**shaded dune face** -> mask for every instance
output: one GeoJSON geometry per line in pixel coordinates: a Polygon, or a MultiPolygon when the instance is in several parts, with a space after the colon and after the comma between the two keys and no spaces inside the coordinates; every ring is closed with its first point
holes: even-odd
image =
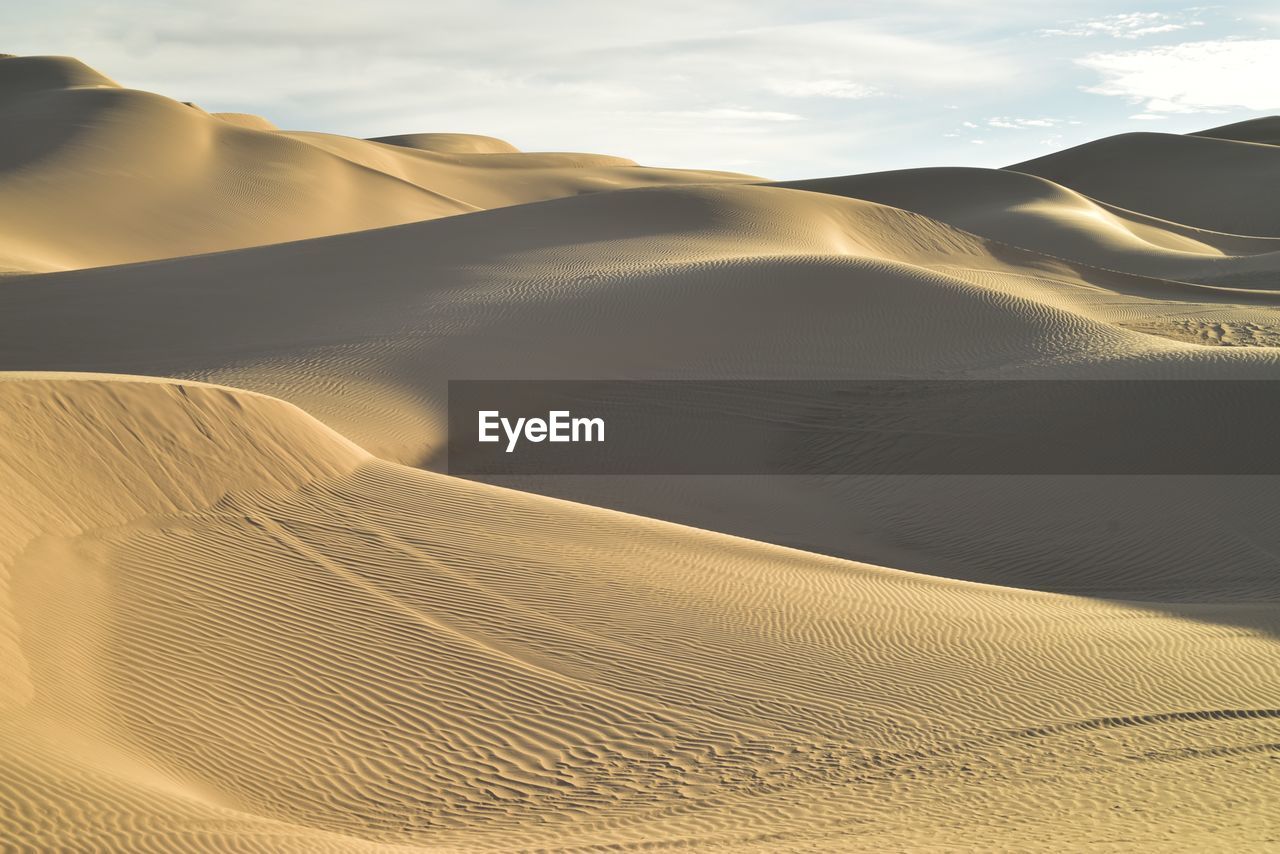
{"type": "Polygon", "coordinates": [[[225,388],[118,377],[9,374],[0,383],[6,435],[36,437],[26,458],[4,453],[5,479],[25,487],[4,506],[0,664],[11,681],[0,738],[0,792],[8,805],[6,837],[60,850],[88,839],[133,851],[235,845],[266,850],[379,850],[382,843],[465,850],[687,844],[768,850],[779,842],[833,850],[915,847],[961,822],[980,838],[1019,839],[1027,823],[1061,834],[1122,833],[1157,839],[1173,826],[1188,840],[1204,839],[1194,811],[1208,809],[1252,840],[1277,818],[1265,791],[1277,705],[1274,640],[1215,627],[1192,610],[1175,618],[1091,600],[954,582],[813,555],[377,462],[287,404],[225,388]],[[1066,818],[1043,793],[1073,799],[1066,818]]]}
{"type": "Polygon", "coordinates": [[[219,113],[121,86],[71,59],[0,57],[0,192],[0,298],[0,848],[20,850],[471,851],[555,850],[864,851],[953,849],[1265,850],[1280,825],[1275,769],[1280,732],[1280,508],[1275,477],[600,477],[463,480],[440,474],[449,378],[1265,379],[1280,369],[1280,233],[1259,187],[1276,183],[1272,118],[1189,135],[1129,134],[1002,170],[922,169],[774,184],[726,173],[649,169],[610,155],[522,152],[493,137],[433,132],[367,140],[276,128],[260,116],[219,113]]]}

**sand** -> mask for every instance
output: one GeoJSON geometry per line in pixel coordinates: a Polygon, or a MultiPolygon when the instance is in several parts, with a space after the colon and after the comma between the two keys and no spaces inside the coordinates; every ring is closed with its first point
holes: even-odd
{"type": "Polygon", "coordinates": [[[925,169],[776,184],[720,173],[654,170],[602,155],[524,154],[491,137],[425,133],[370,141],[279,130],[257,116],[219,114],[117,85],[71,59],[0,58],[0,108],[19,131],[0,143],[1,253],[16,272],[0,280],[0,483],[0,846],[54,850],[472,851],[551,850],[1260,850],[1280,840],[1280,571],[1280,485],[1274,477],[600,477],[463,480],[443,473],[445,381],[452,378],[1271,378],[1280,365],[1280,237],[1271,208],[1232,182],[1280,172],[1265,120],[1184,137],[1150,134],[1112,138],[1005,170],[925,169]]]}

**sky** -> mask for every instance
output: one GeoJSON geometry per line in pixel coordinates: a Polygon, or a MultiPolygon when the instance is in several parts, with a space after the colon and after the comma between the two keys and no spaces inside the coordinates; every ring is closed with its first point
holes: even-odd
{"type": "Polygon", "coordinates": [[[758,0],[607,3],[603,0],[479,0],[439,3],[428,0],[276,0],[205,0],[201,2],[48,0],[42,3],[6,3],[0,11],[0,53],[73,55],[125,86],[153,91],[208,109],[262,114],[282,127],[366,137],[413,132],[467,132],[502,137],[524,150],[601,152],[652,165],[739,171],[781,180],[936,165],[1004,166],[1117,132],[1148,131],[1183,133],[1280,111],[1280,6],[1272,0],[1200,6],[1084,0],[1068,4],[939,0],[758,0]]]}

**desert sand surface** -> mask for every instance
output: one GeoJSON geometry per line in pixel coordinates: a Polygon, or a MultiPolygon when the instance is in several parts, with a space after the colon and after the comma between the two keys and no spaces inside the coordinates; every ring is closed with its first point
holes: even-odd
{"type": "Polygon", "coordinates": [[[1262,188],[1280,178],[1273,118],[1186,135],[1126,134],[1001,170],[924,169],[778,183],[724,173],[651,169],[605,155],[525,154],[492,137],[423,132],[371,141],[301,132],[124,88],[71,59],[0,58],[0,107],[12,132],[0,144],[0,252],[12,273],[0,279],[0,845],[22,850],[509,851],[1263,850],[1280,844],[1280,489],[1276,477],[513,477],[478,483],[444,473],[446,381],[467,378],[870,378],[1271,379],[1280,369],[1280,217],[1262,188]]]}

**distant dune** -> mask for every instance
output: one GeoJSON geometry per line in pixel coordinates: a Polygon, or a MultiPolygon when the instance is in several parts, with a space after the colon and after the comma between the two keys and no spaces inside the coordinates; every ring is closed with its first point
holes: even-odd
{"type": "Polygon", "coordinates": [[[1273,192],[1276,172],[1280,167],[1280,147],[1237,141],[1232,137],[1186,136],[1150,133],[1129,133],[1096,141],[1008,167],[1015,171],[1037,175],[1118,207],[1196,227],[1244,235],[1280,237],[1280,224],[1273,192]]]}
{"type": "Polygon", "coordinates": [[[914,211],[969,232],[1054,257],[1069,259],[1108,269],[1179,280],[1220,280],[1226,277],[1245,277],[1258,270],[1259,281],[1274,282],[1274,272],[1280,265],[1280,238],[1243,236],[1190,227],[1100,202],[1048,180],[1014,171],[965,168],[929,168],[790,182],[777,185],[863,199],[914,211]]]}
{"type": "Polygon", "coordinates": [[[373,138],[369,141],[405,147],[428,152],[455,154],[508,154],[519,153],[517,149],[509,143],[492,137],[468,134],[430,133],[418,133],[373,138]]]}
{"type": "Polygon", "coordinates": [[[1197,132],[1195,136],[1272,145],[1280,145],[1280,116],[1268,116],[1239,122],[1197,132]]]}
{"type": "Polygon", "coordinates": [[[252,114],[240,113],[228,113],[224,112],[210,114],[214,117],[238,126],[261,131],[276,131],[281,130],[273,123],[264,117],[252,114]]]}
{"type": "Polygon", "coordinates": [[[1280,226],[1265,191],[1280,175],[1268,118],[1191,135],[1125,134],[1005,169],[920,169],[772,184],[728,173],[650,169],[607,155],[520,152],[493,137],[433,132],[367,140],[277,129],[261,116],[219,113],[120,86],[72,59],[0,58],[0,258],[0,419],[0,849],[56,851],[599,851],[1266,850],[1280,826],[1280,479],[1253,477],[510,477],[479,484],[444,474],[446,381],[465,378],[1273,379],[1280,368],[1280,226]]]}
{"type": "Polygon", "coordinates": [[[0,59],[0,124],[22,130],[0,138],[0,270],[33,272],[118,264],[296,240],[592,191],[659,184],[745,180],[728,174],[640,168],[625,159],[583,155],[523,154],[495,139],[488,145],[457,145],[458,135],[419,135],[437,138],[436,148],[388,145],[321,134],[279,132],[264,118],[237,113],[209,114],[202,109],[150,93],[127,89],[75,60],[62,57],[15,57],[0,59]],[[505,152],[501,158],[481,157],[496,151],[505,152]]]}

